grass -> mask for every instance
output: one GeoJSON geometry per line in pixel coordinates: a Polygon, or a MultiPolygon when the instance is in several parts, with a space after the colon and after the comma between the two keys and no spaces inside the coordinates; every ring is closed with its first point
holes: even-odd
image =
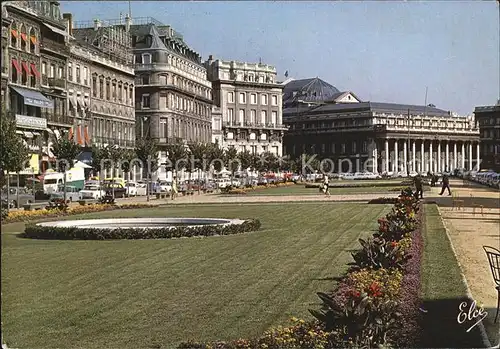
{"type": "Polygon", "coordinates": [[[374,205],[346,203],[287,203],[289,204],[202,205],[105,212],[83,215],[78,218],[145,217],[185,216],[196,217],[259,218],[262,223],[261,231],[232,236],[167,240],[71,241],[26,240],[15,236],[25,228],[21,222],[2,227],[2,303],[3,339],[11,348],[171,348],[181,341],[190,339],[201,340],[232,339],[257,336],[271,326],[287,323],[290,316],[309,318],[307,309],[319,307],[316,291],[326,291],[334,287],[332,278],[343,274],[351,258],[348,251],[358,247],[357,239],[371,233],[377,227],[377,219],[387,212],[391,205],[374,205]]]}
{"type": "Polygon", "coordinates": [[[467,296],[467,289],[462,277],[460,267],[452,249],[451,243],[447,236],[446,231],[436,205],[425,205],[425,222],[423,231],[424,247],[422,266],[422,287],[421,294],[423,301],[423,308],[428,311],[423,317],[423,330],[421,347],[438,347],[459,348],[482,347],[481,335],[477,326],[469,334],[465,331],[476,322],[467,320],[464,324],[460,324],[456,321],[460,311],[459,306],[462,301],[471,303],[467,296]]]}
{"type": "MultiPolygon", "coordinates": [[[[248,191],[246,195],[255,196],[265,196],[308,195],[314,195],[323,196],[324,194],[319,192],[319,188],[306,188],[302,185],[291,185],[293,186],[273,187],[262,189],[258,189],[254,191],[248,191]]],[[[330,195],[340,195],[363,194],[370,193],[391,194],[399,194],[399,191],[390,191],[391,188],[398,188],[401,186],[396,186],[392,187],[362,187],[340,188],[330,188],[330,195]]]]}

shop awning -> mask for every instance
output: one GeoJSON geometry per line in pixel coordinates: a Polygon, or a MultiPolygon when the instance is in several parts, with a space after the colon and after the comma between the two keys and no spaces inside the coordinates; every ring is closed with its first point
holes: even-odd
{"type": "Polygon", "coordinates": [[[29,138],[33,138],[34,137],[32,132],[26,131],[23,132],[25,137],[29,138]]]}
{"type": "Polygon", "coordinates": [[[60,29],[46,23],[43,23],[44,25],[55,33],[59,34],[66,37],[69,34],[64,30],[60,29]]]}
{"type": "Polygon", "coordinates": [[[24,104],[33,106],[38,107],[53,109],[54,107],[53,101],[52,101],[39,92],[37,91],[31,90],[24,88],[11,86],[11,88],[19,94],[24,97],[24,104]]]}
{"type": "Polygon", "coordinates": [[[23,135],[24,135],[24,132],[19,130],[16,130],[16,134],[23,135]]]}
{"type": "Polygon", "coordinates": [[[18,74],[22,73],[21,72],[21,66],[20,66],[18,61],[16,59],[12,59],[12,63],[17,71],[18,74]]]}
{"type": "Polygon", "coordinates": [[[80,108],[83,110],[85,109],[85,106],[82,98],[80,97],[81,98],[77,98],[77,102],[80,108]]]}

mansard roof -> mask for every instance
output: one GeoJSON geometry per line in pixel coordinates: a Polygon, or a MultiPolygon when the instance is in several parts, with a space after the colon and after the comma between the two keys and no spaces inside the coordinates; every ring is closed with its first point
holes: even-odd
{"type": "Polygon", "coordinates": [[[289,105],[300,100],[302,101],[314,103],[320,103],[334,99],[336,95],[337,97],[342,93],[337,88],[321,79],[317,77],[307,79],[293,80],[285,85],[283,92],[284,93],[283,100],[285,105],[289,105]]]}

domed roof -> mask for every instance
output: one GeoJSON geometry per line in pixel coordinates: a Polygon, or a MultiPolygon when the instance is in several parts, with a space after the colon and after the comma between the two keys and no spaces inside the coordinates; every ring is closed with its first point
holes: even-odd
{"type": "Polygon", "coordinates": [[[307,102],[323,102],[331,99],[340,93],[338,89],[332,85],[317,77],[315,78],[304,79],[298,80],[294,80],[286,84],[283,91],[284,94],[283,99],[285,105],[300,100],[307,102]]]}

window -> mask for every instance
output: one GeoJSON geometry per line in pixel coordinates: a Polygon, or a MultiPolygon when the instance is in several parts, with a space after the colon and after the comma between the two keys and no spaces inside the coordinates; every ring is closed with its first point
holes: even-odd
{"type": "Polygon", "coordinates": [[[150,95],[148,94],[143,94],[142,97],[142,108],[150,108],[150,95]]]}
{"type": "Polygon", "coordinates": [[[42,62],[42,75],[45,76],[46,76],[47,72],[46,69],[47,71],[47,66],[46,62],[42,62]]]}
{"type": "Polygon", "coordinates": [[[60,79],[64,78],[63,77],[63,67],[61,66],[58,67],[58,72],[57,77],[60,79]]]}
{"type": "Polygon", "coordinates": [[[251,94],[251,104],[257,104],[257,95],[255,94],[251,94]]]}
{"type": "Polygon", "coordinates": [[[268,103],[268,98],[267,94],[262,94],[261,97],[261,104],[263,105],[267,105],[268,103]]]}
{"type": "Polygon", "coordinates": [[[55,66],[56,65],[52,64],[51,63],[50,68],[49,78],[54,78],[55,76],[55,66]]]}
{"type": "Polygon", "coordinates": [[[112,87],[112,94],[113,100],[116,100],[117,96],[117,87],[116,82],[113,82],[112,87]]]}
{"type": "Polygon", "coordinates": [[[88,68],[86,67],[84,67],[84,73],[83,77],[84,81],[84,85],[88,85],[88,68]]]}
{"type": "Polygon", "coordinates": [[[366,141],[364,141],[362,147],[362,152],[365,153],[368,151],[368,145],[366,141]]]}
{"type": "Polygon", "coordinates": [[[104,97],[108,100],[110,100],[111,95],[110,91],[111,93],[110,86],[110,81],[108,81],[110,80],[106,81],[106,97],[104,97]]]}
{"type": "Polygon", "coordinates": [[[251,124],[255,124],[256,122],[256,110],[251,110],[250,115],[250,122],[251,124]]]}
{"type": "Polygon", "coordinates": [[[30,31],[30,35],[28,39],[30,43],[30,52],[32,53],[36,53],[36,47],[37,39],[35,30],[32,28],[30,31]]]}
{"type": "Polygon", "coordinates": [[[160,138],[167,138],[167,119],[160,119],[160,128],[159,132],[160,134],[160,138]]]}
{"type": "Polygon", "coordinates": [[[92,93],[93,97],[97,97],[97,77],[93,76],[95,77],[92,77],[92,93]]]}
{"type": "Polygon", "coordinates": [[[262,112],[261,110],[261,124],[266,124],[267,118],[267,111],[263,110],[262,112]]]}
{"type": "Polygon", "coordinates": [[[277,123],[277,111],[272,111],[271,119],[271,123],[274,125],[278,124],[277,123]]]}
{"type": "Polygon", "coordinates": [[[239,122],[241,126],[244,122],[245,116],[245,111],[244,109],[240,109],[239,112],[239,122]]]}
{"type": "Polygon", "coordinates": [[[346,148],[346,147],[345,143],[343,143],[341,144],[341,148],[340,150],[341,154],[345,154],[346,148]]]}
{"type": "Polygon", "coordinates": [[[73,72],[72,63],[68,63],[68,79],[69,81],[73,81],[73,72]]]}
{"type": "Polygon", "coordinates": [[[228,92],[228,102],[230,103],[234,103],[234,93],[232,92],[228,92]]]}
{"type": "Polygon", "coordinates": [[[32,87],[36,87],[36,77],[34,73],[31,73],[30,80],[30,86],[32,87]]]}
{"type": "Polygon", "coordinates": [[[18,43],[19,32],[17,29],[17,28],[14,23],[11,28],[11,36],[10,34],[11,42],[11,46],[16,47],[17,47],[18,43]]]}
{"type": "Polygon", "coordinates": [[[356,153],[357,151],[357,146],[356,142],[352,142],[352,153],[356,153]]]}
{"type": "Polygon", "coordinates": [[[167,95],[165,94],[161,94],[160,97],[160,109],[166,109],[168,108],[167,99],[167,95]]]}
{"type": "Polygon", "coordinates": [[[150,83],[150,76],[148,75],[142,75],[142,84],[145,85],[149,85],[150,83]]]}
{"type": "Polygon", "coordinates": [[[80,67],[78,64],[76,67],[76,82],[79,83],[81,82],[80,67]]]}
{"type": "Polygon", "coordinates": [[[235,122],[234,121],[234,111],[231,107],[229,110],[228,108],[228,121],[231,123],[235,122]]]}
{"type": "Polygon", "coordinates": [[[21,50],[26,51],[27,43],[27,36],[25,31],[25,27],[23,26],[22,25],[21,34],[21,42],[20,40],[21,46],[21,50]]]}
{"type": "Polygon", "coordinates": [[[134,104],[133,93],[133,86],[130,86],[129,89],[129,101],[130,105],[133,105],[134,104]]]}
{"type": "Polygon", "coordinates": [[[103,79],[100,79],[99,86],[99,97],[100,99],[104,99],[104,83],[103,79]]]}
{"type": "Polygon", "coordinates": [[[278,97],[277,95],[273,95],[272,98],[272,105],[276,105],[274,106],[278,105],[278,97]]]}
{"type": "Polygon", "coordinates": [[[335,143],[332,143],[331,146],[331,153],[334,154],[335,154],[336,150],[336,146],[335,143]]]}
{"type": "Polygon", "coordinates": [[[150,64],[152,63],[151,54],[147,53],[146,53],[142,55],[142,63],[145,64],[150,64]]]}
{"type": "Polygon", "coordinates": [[[239,103],[246,103],[246,94],[244,93],[240,93],[239,96],[239,103]]]}

